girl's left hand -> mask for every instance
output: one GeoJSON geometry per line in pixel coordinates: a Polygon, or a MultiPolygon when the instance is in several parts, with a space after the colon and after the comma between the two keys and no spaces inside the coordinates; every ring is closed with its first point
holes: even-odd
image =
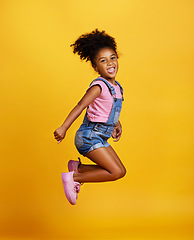
{"type": "Polygon", "coordinates": [[[118,122],[116,126],[115,125],[114,130],[112,134],[112,138],[115,139],[112,141],[116,142],[120,139],[122,132],[122,127],[120,122],[118,122]]]}

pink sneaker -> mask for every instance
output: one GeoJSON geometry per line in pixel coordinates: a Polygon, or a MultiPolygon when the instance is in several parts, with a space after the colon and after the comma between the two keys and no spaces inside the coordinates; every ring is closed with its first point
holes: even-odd
{"type": "Polygon", "coordinates": [[[81,163],[80,158],[79,159],[78,157],[79,161],[71,160],[68,162],[68,168],[69,172],[74,171],[78,172],[78,167],[81,163]]]}
{"type": "Polygon", "coordinates": [[[75,182],[75,186],[76,194],[76,199],[78,199],[78,193],[80,192],[80,188],[81,184],[79,182],[75,182]]]}
{"type": "Polygon", "coordinates": [[[62,173],[62,178],[65,194],[67,198],[70,203],[70,204],[74,205],[76,204],[77,194],[79,190],[80,183],[76,182],[74,182],[73,177],[74,171],[73,171],[66,173],[62,173]]]}

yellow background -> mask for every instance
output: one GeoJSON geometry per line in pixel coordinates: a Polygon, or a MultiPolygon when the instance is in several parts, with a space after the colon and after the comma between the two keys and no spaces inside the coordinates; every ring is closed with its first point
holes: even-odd
{"type": "MultiPolygon", "coordinates": [[[[133,240],[162,239],[189,240],[194,238],[194,176],[193,169],[194,107],[193,59],[194,47],[193,20],[194,2],[190,0],[147,0],[117,0],[97,1],[85,0],[81,1],[45,0],[0,0],[1,53],[0,72],[1,133],[0,170],[0,239],[88,239],[133,240]],[[76,159],[79,155],[74,146],[74,133],[82,121],[83,115],[69,129],[66,139],[58,146],[53,137],[53,131],[58,127],[85,92],[90,82],[97,76],[89,64],[80,61],[69,46],[82,34],[93,30],[96,28],[105,31],[116,38],[120,55],[120,68],[116,79],[124,86],[125,99],[121,119],[124,134],[118,143],[111,142],[127,168],[127,175],[121,180],[115,182],[95,184],[89,183],[82,186],[76,206],[71,206],[65,198],[60,173],[66,171],[68,159],[76,159]]],[[[89,160],[81,158],[86,164],[89,160]]]]}

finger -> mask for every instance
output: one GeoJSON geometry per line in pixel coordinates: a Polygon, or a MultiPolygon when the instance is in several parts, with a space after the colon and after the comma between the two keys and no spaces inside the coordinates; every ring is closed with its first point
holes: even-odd
{"type": "Polygon", "coordinates": [[[121,137],[118,138],[113,140],[114,142],[118,142],[120,138],[121,137]]]}
{"type": "Polygon", "coordinates": [[[58,136],[59,134],[56,132],[54,132],[54,136],[58,136]]]}
{"type": "Polygon", "coordinates": [[[116,138],[116,134],[114,132],[112,135],[112,138],[116,138]]]}
{"type": "Polygon", "coordinates": [[[116,139],[112,140],[115,142],[119,141],[119,140],[121,136],[120,134],[116,139]]]}
{"type": "Polygon", "coordinates": [[[116,138],[116,134],[115,130],[114,130],[111,135],[113,138],[116,138]]]}
{"type": "Polygon", "coordinates": [[[54,138],[58,141],[63,139],[59,136],[58,136],[54,138]]]}
{"type": "Polygon", "coordinates": [[[57,134],[57,128],[53,133],[53,134],[57,134]]]}
{"type": "Polygon", "coordinates": [[[117,129],[117,133],[120,134],[122,133],[122,129],[118,128],[120,129],[117,129]]]}
{"type": "Polygon", "coordinates": [[[58,133],[54,136],[56,137],[60,137],[61,139],[62,135],[61,133],[58,133]]]}
{"type": "Polygon", "coordinates": [[[122,132],[120,129],[117,133],[117,136],[121,136],[122,132]]]}
{"type": "Polygon", "coordinates": [[[115,137],[120,137],[121,136],[121,132],[117,133],[117,136],[115,137]]]}

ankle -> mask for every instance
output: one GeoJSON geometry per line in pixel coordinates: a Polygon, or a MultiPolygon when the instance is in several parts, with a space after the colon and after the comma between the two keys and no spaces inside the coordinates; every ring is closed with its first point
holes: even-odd
{"type": "Polygon", "coordinates": [[[84,165],[80,162],[80,164],[79,164],[77,169],[78,171],[78,173],[82,173],[83,171],[82,172],[83,168],[84,165]]]}
{"type": "Polygon", "coordinates": [[[80,173],[76,171],[77,172],[74,172],[73,176],[73,180],[76,182],[80,182],[77,180],[79,175],[80,175],[80,173]]]}

